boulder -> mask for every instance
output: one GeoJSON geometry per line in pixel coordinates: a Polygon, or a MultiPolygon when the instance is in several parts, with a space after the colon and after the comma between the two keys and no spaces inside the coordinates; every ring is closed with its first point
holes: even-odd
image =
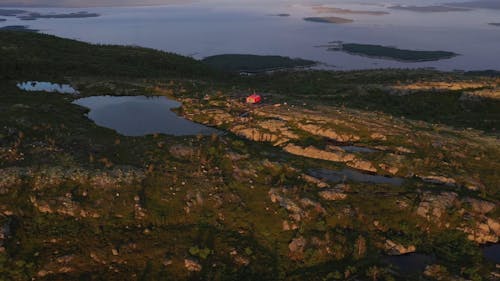
{"type": "Polygon", "coordinates": [[[306,174],[302,174],[301,177],[304,181],[315,185],[320,188],[325,188],[330,186],[325,182],[317,178],[310,176],[306,174]]]}
{"type": "Polygon", "coordinates": [[[292,260],[302,260],[304,255],[304,251],[307,243],[306,239],[304,237],[300,236],[300,237],[292,239],[292,240],[289,244],[288,249],[289,247],[289,255],[292,260]]]}
{"type": "Polygon", "coordinates": [[[333,152],[322,150],[312,146],[307,147],[303,147],[292,144],[289,144],[284,147],[284,150],[287,152],[296,155],[310,158],[323,160],[335,162],[342,162],[342,163],[351,161],[355,160],[355,155],[342,152],[333,152]]]}
{"type": "Polygon", "coordinates": [[[416,251],[416,247],[414,245],[410,245],[406,247],[400,244],[388,239],[385,243],[385,251],[390,255],[402,255],[415,252],[416,251]]]}
{"type": "Polygon", "coordinates": [[[490,212],[496,208],[496,204],[483,200],[472,198],[468,198],[464,199],[464,202],[469,203],[471,206],[474,212],[482,214],[486,214],[490,212]]]}
{"type": "Polygon", "coordinates": [[[186,269],[191,272],[198,272],[202,270],[202,265],[196,260],[192,258],[188,258],[184,260],[184,264],[186,269]]]}
{"type": "Polygon", "coordinates": [[[347,163],[347,166],[363,171],[369,172],[376,173],[377,171],[376,167],[370,162],[368,161],[357,159],[355,159],[347,163]]]}
{"type": "Polygon", "coordinates": [[[318,193],[320,197],[321,197],[326,200],[331,201],[343,200],[347,198],[347,194],[338,189],[329,189],[327,190],[321,191],[318,193]]]}
{"type": "Polygon", "coordinates": [[[448,186],[452,187],[456,186],[456,182],[454,179],[445,177],[444,176],[430,175],[428,176],[421,176],[420,178],[424,181],[430,183],[439,184],[448,186]]]}
{"type": "Polygon", "coordinates": [[[451,207],[458,202],[458,195],[453,192],[443,192],[436,194],[429,192],[424,192],[420,203],[416,211],[417,215],[426,218],[427,220],[439,223],[441,218],[443,214],[445,214],[447,209],[451,207]]]}
{"type": "Polygon", "coordinates": [[[192,157],[195,153],[194,149],[191,147],[190,147],[183,145],[173,145],[169,150],[170,154],[171,154],[175,157],[181,159],[187,159],[192,157]]]}

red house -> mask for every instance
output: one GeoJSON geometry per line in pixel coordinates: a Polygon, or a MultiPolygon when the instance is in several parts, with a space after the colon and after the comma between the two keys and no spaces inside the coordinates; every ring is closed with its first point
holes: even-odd
{"type": "Polygon", "coordinates": [[[261,102],[262,101],[262,97],[260,95],[256,94],[253,94],[251,95],[246,98],[246,102],[250,104],[256,104],[261,102]]]}

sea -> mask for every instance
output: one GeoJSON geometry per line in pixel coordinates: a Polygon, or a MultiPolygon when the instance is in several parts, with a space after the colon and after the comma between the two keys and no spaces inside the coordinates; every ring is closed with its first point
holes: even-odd
{"type": "Polygon", "coordinates": [[[455,0],[326,0],[322,1],[290,0],[202,0],[176,4],[159,6],[63,8],[59,7],[11,7],[39,13],[67,13],[84,11],[101,14],[96,18],[41,19],[26,21],[13,17],[0,17],[6,19],[0,26],[25,25],[44,33],[94,43],[142,46],[180,54],[198,59],[219,54],[242,54],[277,55],[314,60],[320,63],[319,68],[342,70],[390,68],[433,68],[445,71],[500,70],[500,27],[488,23],[500,23],[500,9],[476,8],[472,10],[441,12],[418,12],[390,8],[396,5],[413,6],[443,5],[455,0]],[[337,41],[348,43],[370,44],[396,47],[401,49],[435,51],[449,51],[460,54],[454,58],[428,62],[406,62],[353,55],[339,51],[330,51],[324,46],[337,41]],[[382,15],[331,13],[318,13],[313,6],[323,6],[355,11],[381,11],[389,13],[382,15]],[[335,24],[304,21],[304,17],[331,17],[351,18],[353,23],[335,24]]]}

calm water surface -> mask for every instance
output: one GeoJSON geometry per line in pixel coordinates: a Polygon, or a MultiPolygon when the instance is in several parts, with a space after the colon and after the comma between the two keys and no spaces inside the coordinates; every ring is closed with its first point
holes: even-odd
{"type": "Polygon", "coordinates": [[[28,10],[43,12],[77,12],[82,10],[100,13],[102,17],[79,19],[41,19],[28,22],[9,17],[2,25],[26,24],[47,33],[97,43],[107,43],[145,46],[200,58],[212,55],[228,53],[243,53],[269,55],[282,55],[315,60],[324,63],[323,67],[337,69],[364,69],[388,67],[408,68],[433,67],[443,70],[467,70],[500,69],[500,27],[488,25],[489,22],[500,22],[500,10],[480,9],[464,12],[421,13],[388,9],[390,5],[401,4],[425,5],[449,2],[451,0],[406,0],[378,1],[370,0],[358,1],[334,0],[314,1],[315,4],[326,4],[333,7],[356,10],[385,11],[391,14],[381,16],[350,14],[317,14],[311,7],[312,1],[259,1],[238,1],[209,0],[191,4],[154,7],[130,7],[74,9],[52,8],[32,8],[28,10]],[[332,52],[318,46],[337,40],[353,43],[379,44],[409,49],[451,51],[461,55],[455,58],[432,62],[408,63],[355,56],[340,52],[332,52]],[[312,16],[335,16],[354,19],[354,24],[330,24],[307,22],[302,18],[312,16]],[[269,16],[278,13],[290,13],[290,17],[269,16]]]}
{"type": "Polygon", "coordinates": [[[392,177],[387,177],[376,175],[365,174],[351,169],[345,169],[338,171],[331,170],[325,169],[316,169],[308,171],[311,176],[327,180],[335,183],[347,181],[359,182],[368,183],[385,184],[389,184],[399,186],[404,183],[404,179],[400,178],[392,177]]]}
{"type": "Polygon", "coordinates": [[[97,96],[78,99],[73,103],[89,108],[88,117],[100,126],[116,130],[119,133],[128,136],[142,136],[157,133],[161,133],[178,136],[187,135],[209,134],[216,133],[216,130],[190,121],[175,114],[171,109],[181,107],[180,103],[164,97],[126,96],[121,97],[111,96],[97,96]]]}

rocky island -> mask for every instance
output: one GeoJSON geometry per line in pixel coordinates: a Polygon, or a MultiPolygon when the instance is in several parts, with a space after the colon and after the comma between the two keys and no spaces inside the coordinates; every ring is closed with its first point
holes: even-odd
{"type": "Polygon", "coordinates": [[[0,9],[0,16],[16,17],[22,20],[26,20],[49,19],[61,19],[80,18],[99,17],[100,15],[96,13],[91,13],[83,11],[82,12],[64,13],[50,13],[44,14],[37,12],[32,12],[24,10],[6,9],[0,9]]]}
{"type": "Polygon", "coordinates": [[[398,5],[394,6],[391,6],[388,8],[396,10],[402,10],[414,12],[429,13],[433,13],[452,12],[463,12],[473,10],[470,8],[461,7],[449,6],[442,5],[422,6],[407,6],[398,5]]]}
{"type": "Polygon", "coordinates": [[[145,48],[89,44],[37,33],[0,31],[0,279],[10,280],[222,280],[498,280],[498,261],[482,249],[500,241],[500,212],[498,118],[500,77],[481,73],[442,72],[427,70],[317,71],[276,72],[244,77],[187,57],[145,48]],[[89,110],[74,103],[77,98],[100,96],[167,97],[183,103],[176,113],[184,118],[222,130],[223,134],[175,136],[157,133],[131,137],[97,125],[88,118],[89,110]],[[49,81],[72,86],[78,94],[25,91],[17,86],[21,81],[49,81]],[[246,104],[245,97],[256,89],[263,98],[262,104],[246,104]],[[398,267],[397,260],[411,258],[423,261],[410,269],[398,267]]]}
{"type": "Polygon", "coordinates": [[[354,20],[350,19],[343,18],[339,17],[307,17],[303,19],[305,20],[305,21],[321,23],[341,24],[350,23],[354,22],[354,20]]]}
{"type": "Polygon", "coordinates": [[[455,53],[447,51],[431,51],[409,50],[392,47],[368,44],[347,43],[339,42],[332,42],[328,45],[318,46],[326,48],[330,51],[342,51],[353,55],[366,56],[365,57],[395,60],[405,62],[414,62],[433,61],[452,58],[459,55],[455,53]]]}
{"type": "Polygon", "coordinates": [[[388,12],[384,11],[375,11],[355,10],[338,8],[325,6],[313,6],[312,9],[318,13],[321,14],[325,13],[344,14],[365,15],[369,15],[378,16],[390,14],[388,12]]]}

